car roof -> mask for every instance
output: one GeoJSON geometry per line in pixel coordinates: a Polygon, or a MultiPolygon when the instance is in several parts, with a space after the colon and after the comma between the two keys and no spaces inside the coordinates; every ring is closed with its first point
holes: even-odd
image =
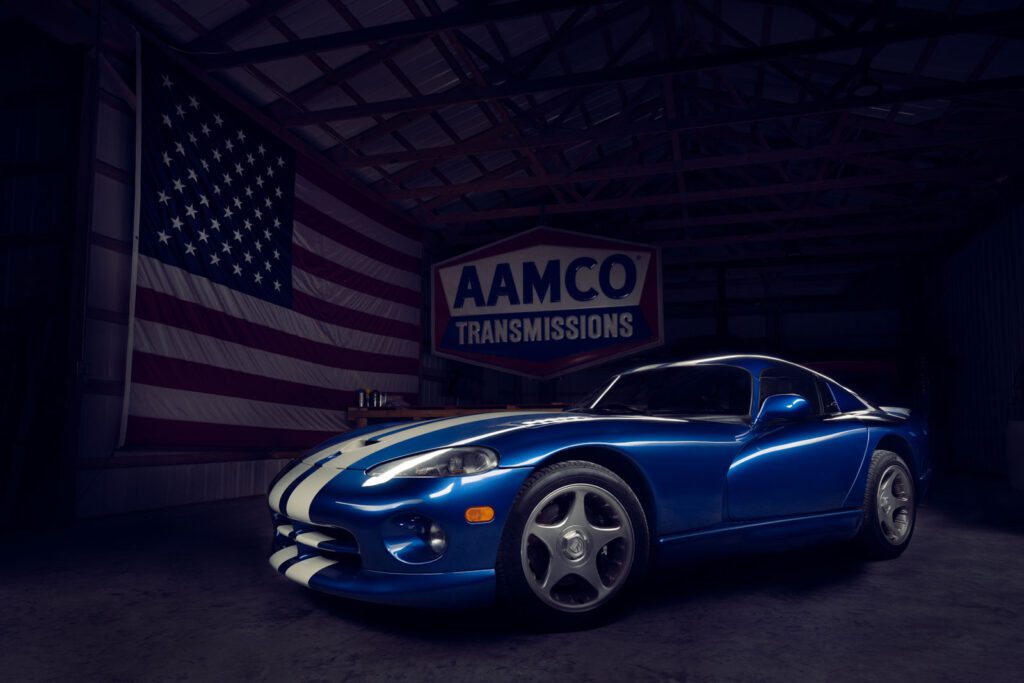
{"type": "Polygon", "coordinates": [[[625,374],[661,368],[716,364],[733,366],[745,369],[756,375],[764,368],[779,365],[785,365],[794,366],[815,374],[820,374],[810,369],[780,358],[761,355],[737,355],[725,355],[653,364],[633,368],[622,373],[625,374]]]}
{"type": "Polygon", "coordinates": [[[863,399],[854,391],[844,386],[835,380],[817,371],[781,358],[763,355],[743,354],[734,354],[646,365],[631,369],[619,374],[627,374],[661,368],[694,366],[703,365],[726,365],[741,368],[750,372],[753,377],[758,377],[763,370],[770,367],[785,366],[795,367],[819,377],[851,394],[870,408],[871,404],[863,399]]]}

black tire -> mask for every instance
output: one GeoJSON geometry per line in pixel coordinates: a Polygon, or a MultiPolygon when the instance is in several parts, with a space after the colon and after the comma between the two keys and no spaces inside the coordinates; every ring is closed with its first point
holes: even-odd
{"type": "MultiPolygon", "coordinates": [[[[589,461],[573,460],[561,462],[542,468],[529,477],[518,493],[504,531],[496,566],[499,602],[527,628],[537,630],[563,630],[585,628],[604,623],[623,606],[646,572],[650,561],[650,537],[645,513],[636,495],[625,481],[611,470],[589,461]],[[606,511],[624,536],[599,547],[598,533],[612,522],[581,525],[584,530],[583,554],[581,558],[550,557],[549,547],[526,529],[539,529],[530,521],[553,510],[556,520],[566,498],[564,520],[549,528],[566,529],[569,535],[572,528],[569,508],[578,498],[588,521],[606,511]],[[594,606],[588,609],[585,601],[558,603],[554,598],[560,585],[585,591],[590,584],[570,570],[563,580],[554,582],[550,590],[543,590],[534,567],[535,553],[548,554],[548,562],[559,562],[564,567],[577,561],[613,572],[597,575],[604,585],[606,577],[613,576],[601,591],[595,591],[594,606]],[[632,551],[628,568],[625,559],[627,547],[632,551]],[[624,511],[628,525],[618,519],[624,511]],[[587,529],[594,534],[592,542],[587,535],[587,529]]],[[[571,541],[564,536],[559,538],[563,554],[571,555],[571,541]]]]}
{"type": "Polygon", "coordinates": [[[862,552],[868,559],[877,560],[895,559],[905,551],[913,535],[916,518],[916,488],[912,470],[898,453],[884,450],[877,450],[873,453],[868,472],[863,511],[863,521],[856,541],[862,552]],[[880,489],[883,477],[888,477],[890,472],[895,473],[896,495],[886,496],[880,489]],[[904,520],[905,528],[883,512],[887,508],[893,510],[896,517],[904,520]],[[879,504],[880,492],[885,499],[879,504]]]}

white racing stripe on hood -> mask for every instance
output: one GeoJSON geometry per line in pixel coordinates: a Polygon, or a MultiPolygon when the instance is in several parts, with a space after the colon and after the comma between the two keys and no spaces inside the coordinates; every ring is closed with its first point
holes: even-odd
{"type": "Polygon", "coordinates": [[[313,464],[324,457],[355,446],[361,442],[401,428],[402,427],[393,424],[385,428],[362,434],[360,436],[345,440],[319,450],[303,458],[303,462],[309,464],[313,464]]]}
{"type": "MultiPolygon", "coordinates": [[[[390,427],[369,432],[357,437],[340,442],[320,449],[301,459],[303,464],[312,465],[328,456],[355,445],[360,442],[400,428],[392,424],[390,427]]],[[[269,506],[275,511],[282,514],[286,513],[281,508],[281,499],[289,487],[300,477],[307,473],[309,468],[295,466],[280,479],[273,487],[268,497],[269,506]]]]}
{"type": "Polygon", "coordinates": [[[310,508],[316,496],[339,473],[356,462],[378,451],[401,443],[409,439],[442,430],[480,421],[505,417],[512,418],[519,416],[536,414],[537,410],[501,413],[482,413],[433,421],[417,426],[405,429],[394,425],[384,430],[364,435],[322,451],[318,455],[322,456],[341,451],[341,455],[311,474],[296,487],[286,502],[285,510],[279,510],[289,518],[311,523],[310,508]],[[377,443],[362,446],[368,439],[397,430],[397,432],[377,443]]]}
{"type": "MultiPolygon", "coordinates": [[[[539,411],[521,411],[517,412],[487,413],[474,414],[428,422],[422,425],[401,431],[376,443],[342,450],[342,455],[331,461],[330,466],[337,469],[345,469],[360,460],[381,450],[401,443],[407,440],[438,431],[456,427],[480,421],[498,419],[506,417],[511,418],[526,415],[535,415],[539,411]]],[[[368,436],[360,441],[365,441],[372,437],[368,436]]]]}

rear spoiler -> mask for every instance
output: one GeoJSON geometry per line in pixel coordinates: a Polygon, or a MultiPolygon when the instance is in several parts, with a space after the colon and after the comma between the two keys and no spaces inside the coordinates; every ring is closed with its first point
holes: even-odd
{"type": "Polygon", "coordinates": [[[880,410],[895,417],[906,419],[910,417],[911,409],[902,407],[878,406],[880,410]]]}

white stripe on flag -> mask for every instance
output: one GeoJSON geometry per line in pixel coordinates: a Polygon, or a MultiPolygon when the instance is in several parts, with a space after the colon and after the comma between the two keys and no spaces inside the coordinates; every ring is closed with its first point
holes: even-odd
{"type": "Polygon", "coordinates": [[[358,292],[321,278],[295,267],[293,271],[293,285],[296,291],[303,292],[323,301],[348,309],[401,322],[417,325],[421,322],[421,309],[358,292]]]}
{"type": "Polygon", "coordinates": [[[293,335],[302,338],[358,351],[411,358],[420,358],[419,342],[354,330],[320,321],[216,283],[202,276],[197,276],[148,256],[139,255],[138,286],[143,287],[293,335]]]}
{"type": "Polygon", "coordinates": [[[295,175],[295,197],[370,239],[372,244],[382,244],[419,259],[423,250],[421,243],[377,222],[357,211],[301,175],[295,175]]]}
{"type": "Polygon", "coordinates": [[[376,280],[418,292],[421,285],[420,275],[369,257],[314,230],[298,221],[294,221],[293,241],[299,246],[321,257],[376,280]]]}
{"type": "Polygon", "coordinates": [[[413,393],[417,391],[418,379],[411,375],[371,372],[335,368],[266,351],[144,319],[136,319],[134,348],[138,351],[281,380],[330,389],[372,386],[384,391],[400,393],[413,393]]]}
{"type": "Polygon", "coordinates": [[[341,411],[304,407],[217,395],[149,385],[132,382],[131,416],[213,424],[329,432],[341,432],[345,430],[346,411],[341,411]]]}

